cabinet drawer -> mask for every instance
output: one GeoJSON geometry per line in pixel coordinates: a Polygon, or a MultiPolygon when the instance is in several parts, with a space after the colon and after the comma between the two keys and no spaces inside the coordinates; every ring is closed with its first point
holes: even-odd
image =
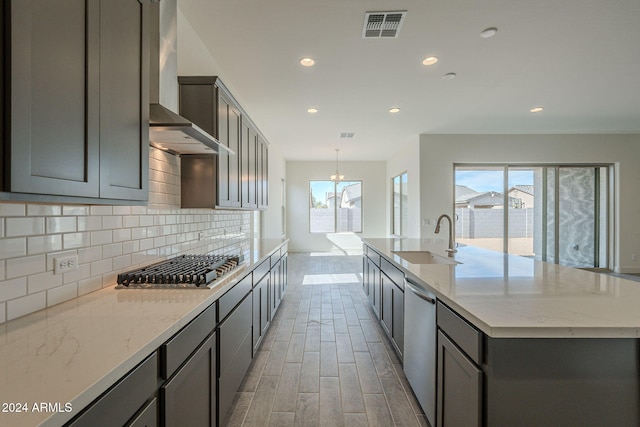
{"type": "Polygon", "coordinates": [[[253,285],[253,278],[252,273],[250,273],[240,280],[218,300],[218,320],[221,321],[225,319],[232,311],[245,297],[251,290],[253,285]]]}
{"type": "Polygon", "coordinates": [[[149,427],[158,425],[158,409],[157,398],[155,398],[146,405],[144,409],[139,412],[130,422],[127,427],[149,427]]]}
{"type": "Polygon", "coordinates": [[[438,301],[437,306],[437,323],[439,328],[477,364],[481,364],[482,360],[482,333],[476,329],[465,320],[443,304],[438,301]]]}
{"type": "Polygon", "coordinates": [[[380,259],[381,259],[380,255],[369,247],[365,245],[365,253],[370,260],[378,267],[380,267],[380,259]]]}
{"type": "MultiPolygon", "coordinates": [[[[252,327],[252,297],[243,299],[243,301],[223,323],[219,327],[219,372],[221,373],[225,371],[227,367],[232,361],[248,332],[250,332],[252,327]]],[[[251,355],[251,347],[249,347],[249,358],[251,355]]]]}
{"type": "Polygon", "coordinates": [[[281,256],[280,248],[279,250],[278,248],[270,257],[270,265],[272,269],[276,263],[277,263],[281,256]]]}
{"type": "Polygon", "coordinates": [[[404,273],[400,270],[394,266],[388,261],[384,258],[381,258],[380,265],[381,270],[399,287],[404,291],[404,273]]]}
{"type": "Polygon", "coordinates": [[[71,427],[90,426],[122,426],[132,417],[157,390],[158,384],[158,355],[155,351],[151,356],[138,365],[113,387],[100,397],[83,413],[76,419],[67,425],[71,427]]]}
{"type": "Polygon", "coordinates": [[[270,268],[270,259],[266,259],[253,270],[254,283],[257,283],[269,272],[270,268]]]}
{"type": "Polygon", "coordinates": [[[216,324],[216,305],[212,304],[196,318],[170,339],[166,343],[161,346],[161,352],[164,362],[162,366],[162,375],[164,379],[168,379],[187,358],[204,340],[214,329],[216,324]]]}

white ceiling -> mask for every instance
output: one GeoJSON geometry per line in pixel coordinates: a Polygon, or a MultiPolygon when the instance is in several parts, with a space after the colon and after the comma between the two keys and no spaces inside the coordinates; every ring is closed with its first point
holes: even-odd
{"type": "Polygon", "coordinates": [[[426,133],[640,133],[640,0],[630,0],[192,0],[178,0],[180,8],[244,101],[243,107],[272,144],[279,144],[287,160],[333,160],[337,148],[341,148],[340,160],[386,160],[402,145],[426,133]],[[408,10],[406,19],[397,39],[361,39],[365,11],[408,10]],[[316,66],[305,69],[297,61],[306,55],[315,58],[316,66]],[[498,27],[497,35],[486,40],[478,34],[487,27],[498,27]],[[433,54],[441,60],[432,67],[422,66],[422,59],[433,54]],[[339,140],[339,132],[355,132],[355,139],[339,140]],[[443,74],[455,71],[457,78],[445,81],[443,74]],[[529,108],[543,106],[543,113],[531,114],[529,108]],[[310,106],[320,110],[315,116],[305,112],[310,106]],[[387,111],[394,106],[402,110],[394,116],[387,111]]]}

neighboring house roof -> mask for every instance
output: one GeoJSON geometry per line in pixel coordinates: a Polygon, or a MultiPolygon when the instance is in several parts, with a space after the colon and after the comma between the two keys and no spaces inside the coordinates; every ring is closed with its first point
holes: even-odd
{"type": "Polygon", "coordinates": [[[469,201],[473,197],[484,193],[479,192],[468,187],[463,185],[455,185],[455,203],[465,203],[469,201]]]}
{"type": "Polygon", "coordinates": [[[526,193],[530,195],[534,195],[534,185],[515,185],[509,189],[509,193],[513,190],[517,190],[526,193]]]}
{"type": "Polygon", "coordinates": [[[348,201],[352,202],[360,198],[361,198],[361,183],[356,183],[358,184],[353,184],[343,187],[342,194],[342,199],[348,201]]]}

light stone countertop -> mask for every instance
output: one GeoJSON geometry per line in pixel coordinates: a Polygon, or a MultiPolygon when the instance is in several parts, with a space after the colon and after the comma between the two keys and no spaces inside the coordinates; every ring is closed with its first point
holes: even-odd
{"type": "Polygon", "coordinates": [[[9,413],[0,411],[0,427],[34,426],[38,425],[59,426],[69,420],[176,333],[221,296],[258,263],[284,245],[289,239],[264,239],[255,241],[244,268],[212,289],[126,289],[118,290],[112,286],[0,325],[0,404],[27,404],[28,413],[9,413]],[[33,405],[41,402],[59,404],[63,411],[50,413],[32,412],[33,405]],[[73,412],[64,412],[65,403],[71,403],[73,412]]]}
{"type": "Polygon", "coordinates": [[[427,289],[490,337],[499,338],[517,337],[526,338],[640,338],[640,283],[622,278],[591,272],[469,246],[459,247],[454,259],[460,263],[456,265],[424,264],[412,264],[392,252],[397,251],[430,251],[447,259],[441,244],[435,245],[432,239],[363,239],[364,243],[371,247],[405,272],[411,278],[427,289]]]}

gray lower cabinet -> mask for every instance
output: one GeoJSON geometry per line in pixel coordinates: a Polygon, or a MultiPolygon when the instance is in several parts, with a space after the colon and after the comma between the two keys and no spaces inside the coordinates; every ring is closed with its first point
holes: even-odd
{"type": "Polygon", "coordinates": [[[35,195],[80,197],[84,198],[141,201],[148,200],[148,150],[149,0],[106,0],[33,1],[13,0],[2,3],[3,23],[10,23],[3,58],[10,67],[3,70],[3,106],[6,110],[2,116],[4,132],[0,132],[0,151],[6,173],[0,179],[1,191],[35,195]]]}
{"type": "Polygon", "coordinates": [[[366,286],[370,303],[374,313],[379,320],[382,309],[381,304],[382,300],[381,277],[380,269],[374,262],[374,261],[367,256],[364,264],[365,268],[364,277],[364,282],[366,282],[366,286]]]}
{"type": "Polygon", "coordinates": [[[271,275],[267,274],[260,279],[256,285],[254,285],[252,293],[253,303],[253,350],[255,354],[263,339],[270,324],[270,313],[269,295],[271,279],[271,275]]]}
{"type": "Polygon", "coordinates": [[[380,274],[380,284],[382,291],[382,302],[381,319],[383,328],[392,342],[394,348],[400,357],[402,357],[404,338],[404,292],[394,281],[390,279],[383,270],[380,274]]]}
{"type": "Polygon", "coordinates": [[[271,303],[270,308],[272,317],[274,316],[280,304],[282,296],[282,284],[281,282],[282,278],[281,261],[279,258],[271,268],[271,293],[270,297],[271,303]]]}
{"type": "Polygon", "coordinates": [[[442,332],[438,330],[438,356],[437,423],[439,427],[447,426],[464,427],[478,427],[482,425],[482,371],[450,340],[442,332]]]}
{"type": "Polygon", "coordinates": [[[216,416],[216,334],[214,333],[207,338],[179,369],[160,389],[160,395],[162,402],[162,425],[167,427],[192,426],[199,426],[206,427],[215,426],[216,416]]]}
{"type": "Polygon", "coordinates": [[[212,304],[159,348],[162,357],[161,376],[166,380],[160,389],[160,404],[162,416],[162,426],[211,426],[216,424],[216,414],[217,396],[216,392],[217,352],[217,338],[214,332],[216,324],[217,304],[212,304]]]}
{"type": "Polygon", "coordinates": [[[218,403],[219,425],[226,425],[229,415],[229,410],[234,397],[244,377],[251,362],[253,353],[252,338],[252,314],[253,308],[252,299],[249,294],[237,307],[218,327],[220,354],[219,358],[218,397],[218,403]]]}
{"type": "Polygon", "coordinates": [[[483,379],[483,373],[481,367],[483,355],[483,334],[445,305],[438,301],[436,305],[438,330],[437,339],[437,408],[436,417],[438,427],[454,426],[459,427],[473,426],[477,427],[482,425],[483,379]]]}
{"type": "Polygon", "coordinates": [[[129,425],[139,425],[141,419],[147,420],[148,425],[157,425],[157,407],[155,397],[158,387],[158,354],[155,352],[141,363],[67,424],[68,427],[118,426],[129,425]]]}

